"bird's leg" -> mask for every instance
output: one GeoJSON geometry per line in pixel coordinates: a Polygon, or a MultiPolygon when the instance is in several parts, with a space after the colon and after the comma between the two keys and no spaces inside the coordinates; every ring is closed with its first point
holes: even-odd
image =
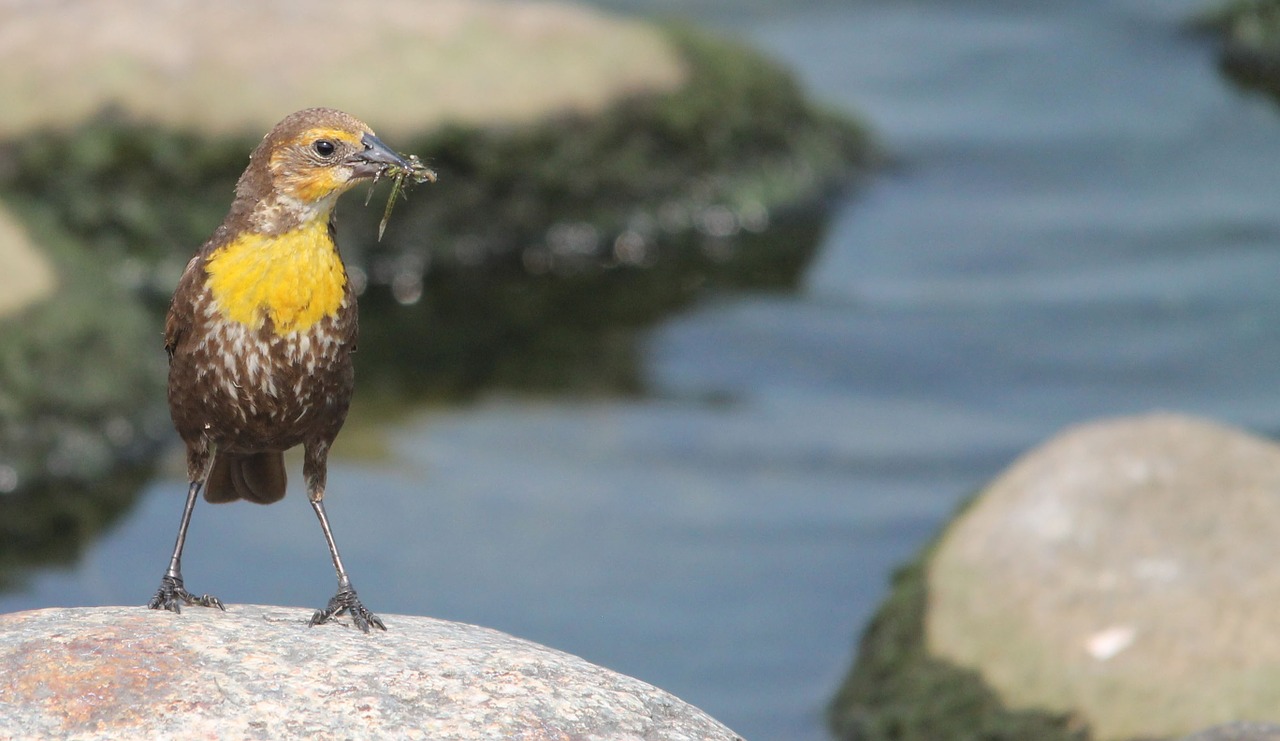
{"type": "Polygon", "coordinates": [[[171,560],[162,578],[160,587],[147,606],[152,609],[166,609],[180,614],[182,604],[215,607],[225,610],[224,605],[216,597],[207,594],[197,597],[185,590],[181,573],[181,558],[190,521],[198,495],[207,477],[213,461],[213,451],[209,451],[203,466],[190,466],[194,470],[204,470],[191,481],[171,560]]]}
{"type": "Polygon", "coordinates": [[[328,445],[307,446],[304,461],[304,475],[307,481],[308,495],[312,507],[318,519],[330,553],[338,581],[338,589],[325,608],[315,612],[309,622],[311,627],[328,621],[344,612],[348,613],[357,627],[367,634],[371,625],[385,631],[386,627],[380,618],[362,605],[344,567],[334,539],[323,503],[328,445]]]}
{"type": "Polygon", "coordinates": [[[367,633],[372,625],[385,631],[387,629],[381,619],[362,605],[344,568],[329,525],[322,499],[312,499],[311,504],[320,522],[334,565],[338,581],[338,589],[325,608],[314,613],[310,621],[310,625],[319,625],[345,612],[349,613],[357,627],[367,633]]]}

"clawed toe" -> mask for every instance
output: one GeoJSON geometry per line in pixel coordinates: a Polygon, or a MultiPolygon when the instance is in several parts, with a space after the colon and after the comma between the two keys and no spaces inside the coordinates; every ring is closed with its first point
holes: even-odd
{"type": "Polygon", "coordinates": [[[329,621],[345,612],[350,614],[355,625],[363,632],[368,633],[371,626],[386,630],[385,625],[381,619],[362,605],[353,589],[345,588],[339,590],[324,609],[315,611],[309,623],[312,627],[329,621]]]}
{"type": "Polygon", "coordinates": [[[166,575],[162,580],[161,586],[148,604],[149,609],[165,609],[179,614],[183,605],[194,605],[206,607],[215,607],[221,610],[225,610],[225,606],[218,598],[207,594],[199,596],[193,595],[185,589],[181,577],[166,575]]]}

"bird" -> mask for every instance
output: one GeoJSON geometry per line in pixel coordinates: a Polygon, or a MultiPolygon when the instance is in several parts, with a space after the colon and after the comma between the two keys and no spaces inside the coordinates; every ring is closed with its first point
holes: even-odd
{"type": "Polygon", "coordinates": [[[346,418],[354,387],[353,353],[357,344],[358,320],[356,297],[335,240],[334,210],[339,197],[358,183],[411,168],[411,163],[382,142],[365,122],[333,108],[309,108],[284,117],[257,145],[235,187],[234,197],[224,220],[188,262],[175,288],[164,325],[164,346],[169,359],[167,396],[171,419],[186,448],[187,495],[171,559],[149,607],[179,613],[185,604],[226,609],[216,596],[191,594],[184,585],[180,564],[191,518],[200,491],[209,503],[244,501],[266,505],[284,498],[287,479],[283,451],[303,446],[302,472],[307,496],[321,527],[337,577],[338,589],[324,608],[316,610],[308,624],[317,626],[345,613],[362,632],[387,626],[362,604],[341,559],[324,505],[329,451],[346,418]]]}

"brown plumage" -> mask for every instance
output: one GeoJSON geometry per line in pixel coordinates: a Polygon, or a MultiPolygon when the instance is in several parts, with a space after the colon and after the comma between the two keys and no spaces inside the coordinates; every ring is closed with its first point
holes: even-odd
{"type": "Polygon", "coordinates": [[[410,164],[379,141],[364,123],[338,110],[318,108],[299,111],[280,122],[252,153],[226,218],[188,264],[176,288],[166,322],[164,338],[170,361],[168,395],[172,421],[187,447],[188,497],[171,562],[149,607],[179,611],[182,604],[223,607],[215,597],[191,595],[183,585],[179,563],[192,511],[201,488],[208,502],[248,501],[264,505],[282,499],[287,488],[283,452],[300,444],[304,447],[303,472],[307,493],[328,544],[339,582],[338,593],[310,621],[316,625],[346,611],[361,630],[386,626],[359,602],[338,554],[323,505],[328,452],[345,419],[354,384],[352,361],[358,326],[356,300],[334,242],[332,213],[338,197],[358,182],[410,164]]]}

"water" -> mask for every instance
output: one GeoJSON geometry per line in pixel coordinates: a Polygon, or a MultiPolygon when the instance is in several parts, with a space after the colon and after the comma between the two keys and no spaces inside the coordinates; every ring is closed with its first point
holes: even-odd
{"type": "MultiPolygon", "coordinates": [[[[1210,48],[1181,34],[1177,23],[1200,4],[1167,0],[942,3],[885,1],[701,5],[704,21],[745,36],[795,67],[817,98],[868,115],[897,161],[894,168],[842,207],[802,291],[718,297],[657,328],[645,340],[645,372],[654,394],[642,400],[489,400],[459,408],[418,410],[385,430],[384,460],[337,460],[330,477],[330,513],[361,596],[379,612],[424,614],[485,624],[560,648],[657,684],[706,709],[751,739],[825,739],[821,711],[852,657],[854,638],[885,592],[887,575],[934,533],[957,503],[1023,451],[1066,425],[1103,416],[1173,408],[1267,431],[1280,427],[1280,249],[1280,118],[1271,103],[1232,90],[1215,72],[1210,48]]],[[[318,529],[297,486],[280,506],[198,507],[185,566],[189,585],[228,600],[318,606],[329,596],[332,576],[318,529]]],[[[178,518],[184,484],[175,472],[149,484],[137,507],[71,568],[36,573],[25,591],[0,595],[0,611],[52,605],[145,602],[157,584],[178,518]]],[[[666,11],[669,5],[653,0],[627,6],[666,11]]]]}

